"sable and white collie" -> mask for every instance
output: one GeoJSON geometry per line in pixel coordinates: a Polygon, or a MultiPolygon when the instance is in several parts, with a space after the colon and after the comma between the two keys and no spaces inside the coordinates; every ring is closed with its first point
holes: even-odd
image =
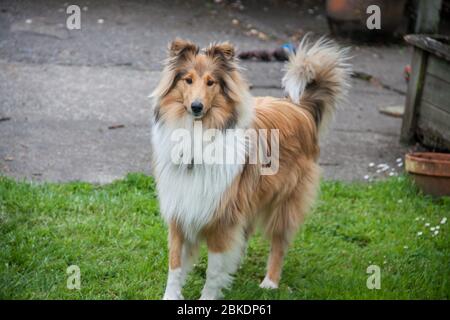
{"type": "MultiPolygon", "coordinates": [[[[153,168],[159,196],[161,213],[169,227],[169,270],[164,299],[182,299],[182,287],[196,257],[200,243],[205,240],[208,250],[208,264],[205,283],[200,299],[217,299],[222,297],[222,289],[231,286],[232,276],[238,267],[247,242],[255,227],[259,225],[271,244],[266,275],[260,286],[264,288],[277,288],[280,280],[283,258],[291,241],[313,203],[318,189],[320,173],[318,164],[319,148],[319,133],[344,95],[349,84],[350,66],[347,62],[347,50],[339,48],[332,42],[323,38],[314,43],[303,40],[295,54],[290,57],[282,83],[286,93],[286,98],[264,97],[252,97],[236,60],[234,47],[228,42],[211,45],[203,50],[189,41],[176,39],[169,46],[169,54],[159,84],[151,95],[153,102],[153,125],[152,130],[153,168]],[[228,150],[228,131],[241,130],[276,130],[277,168],[273,174],[263,174],[264,166],[259,159],[256,164],[244,161],[208,163],[194,161],[194,153],[185,148],[187,144],[228,150]],[[202,132],[215,128],[215,137],[207,139],[194,133],[197,124],[201,124],[202,132]],[[179,132],[192,132],[192,137],[181,142],[173,137],[179,132]],[[188,153],[188,162],[176,161],[176,157],[186,158],[188,153]]],[[[249,140],[241,137],[234,145],[248,160],[249,140]]],[[[274,142],[266,136],[268,150],[273,149],[274,142]]]]}

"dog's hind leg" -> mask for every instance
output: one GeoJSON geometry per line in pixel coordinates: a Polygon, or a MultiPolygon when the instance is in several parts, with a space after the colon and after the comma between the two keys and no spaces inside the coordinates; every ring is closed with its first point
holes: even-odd
{"type": "Polygon", "coordinates": [[[278,288],[279,281],[281,276],[281,273],[284,257],[288,247],[289,243],[288,237],[285,235],[273,235],[271,241],[271,246],[270,253],[267,265],[267,272],[265,278],[261,283],[259,287],[269,289],[274,289],[278,288]]]}
{"type": "Polygon", "coordinates": [[[208,255],[208,262],[206,282],[202,291],[201,300],[213,300],[222,298],[222,288],[228,288],[231,284],[233,279],[232,274],[236,272],[239,266],[242,254],[246,243],[244,234],[241,230],[230,232],[231,234],[224,230],[222,232],[209,237],[207,237],[208,255]]]}
{"type": "Polygon", "coordinates": [[[306,214],[310,209],[316,197],[317,189],[319,181],[319,172],[314,165],[309,172],[308,179],[306,179],[295,188],[291,195],[282,201],[279,206],[275,208],[265,223],[265,233],[271,242],[271,248],[267,265],[267,272],[265,277],[260,286],[261,288],[274,289],[278,288],[281,275],[284,257],[288,249],[289,244],[291,243],[306,214]]]}
{"type": "Polygon", "coordinates": [[[169,270],[166,289],[164,296],[164,300],[176,300],[183,299],[181,291],[186,279],[188,273],[192,268],[194,261],[198,254],[198,242],[193,243],[185,239],[182,232],[176,224],[177,223],[172,222],[169,227],[169,270]]]}

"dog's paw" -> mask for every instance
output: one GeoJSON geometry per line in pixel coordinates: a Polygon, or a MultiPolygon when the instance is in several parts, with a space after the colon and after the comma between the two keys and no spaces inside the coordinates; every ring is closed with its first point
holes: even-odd
{"type": "Polygon", "coordinates": [[[209,291],[205,291],[205,289],[202,293],[200,298],[198,299],[201,300],[217,300],[222,298],[223,296],[220,291],[218,292],[214,290],[209,291]]]}
{"type": "Polygon", "coordinates": [[[166,291],[164,295],[163,300],[184,300],[184,299],[183,295],[179,292],[166,291]]]}
{"type": "Polygon", "coordinates": [[[267,289],[276,289],[278,288],[278,284],[277,284],[272,281],[266,276],[262,282],[261,281],[260,288],[267,289]]]}

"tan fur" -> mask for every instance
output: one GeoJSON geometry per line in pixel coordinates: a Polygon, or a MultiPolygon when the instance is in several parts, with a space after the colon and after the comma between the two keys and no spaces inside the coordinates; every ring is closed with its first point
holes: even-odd
{"type": "Polygon", "coordinates": [[[183,233],[176,224],[175,222],[171,222],[169,226],[169,265],[171,269],[178,269],[181,265],[181,260],[182,248],[184,241],[183,233]]]}
{"type": "Polygon", "coordinates": [[[205,50],[205,54],[198,54],[199,48],[187,41],[177,40],[170,46],[170,56],[167,67],[163,70],[163,77],[152,95],[162,97],[159,105],[155,110],[157,118],[163,121],[170,119],[179,119],[189,112],[192,102],[197,99],[203,102],[205,113],[202,119],[204,128],[226,129],[232,126],[237,120],[236,104],[240,102],[239,91],[247,89],[247,84],[242,80],[237,67],[232,61],[224,64],[224,60],[233,59],[234,52],[227,43],[215,46],[211,46],[205,50]],[[221,89],[225,84],[227,89],[225,94],[221,89]],[[208,87],[208,81],[212,81],[212,85],[208,87]],[[188,84],[187,79],[193,82],[188,84]],[[177,61],[173,57],[178,57],[177,61]]]}
{"type": "Polygon", "coordinates": [[[260,98],[255,100],[256,116],[254,128],[259,129],[267,129],[278,128],[280,132],[280,169],[276,175],[259,176],[256,166],[247,164],[242,175],[238,177],[224,197],[221,205],[216,212],[214,221],[204,229],[204,233],[206,237],[208,246],[213,251],[226,250],[234,243],[229,239],[235,229],[255,224],[257,220],[261,225],[266,236],[273,243],[268,264],[268,276],[274,283],[278,283],[281,272],[282,261],[286,248],[297,230],[314,201],[319,181],[319,169],[316,163],[319,152],[317,141],[317,131],[311,116],[288,101],[274,98],[260,98]]]}
{"type": "MultiPolygon", "coordinates": [[[[224,193],[212,221],[201,231],[209,250],[213,252],[224,252],[232,246],[236,233],[242,232],[247,239],[259,223],[265,235],[272,242],[266,277],[277,285],[280,279],[283,260],[289,244],[315,200],[320,178],[320,170],[317,163],[319,155],[319,123],[317,116],[316,103],[321,108],[332,102],[319,99],[333,99],[322,87],[315,91],[313,83],[305,92],[298,105],[289,98],[260,97],[253,100],[254,118],[249,127],[256,129],[279,129],[279,171],[274,175],[261,175],[259,165],[246,164],[241,175],[237,176],[228,190],[224,193]]],[[[155,111],[156,121],[173,121],[185,116],[193,99],[202,99],[206,112],[202,119],[204,127],[223,129],[233,127],[238,121],[240,114],[236,109],[242,90],[246,91],[248,87],[241,75],[234,58],[234,49],[230,44],[212,45],[202,53],[192,43],[177,39],[170,48],[170,58],[159,86],[153,94],[158,100],[155,111]],[[214,80],[214,85],[208,87],[207,80],[214,80]],[[192,84],[185,83],[187,78],[192,79],[192,84]]],[[[170,226],[170,268],[178,267],[183,239],[176,226],[173,222],[170,226]]],[[[340,81],[339,77],[326,75],[332,70],[320,69],[318,76],[321,81],[340,81]]]]}

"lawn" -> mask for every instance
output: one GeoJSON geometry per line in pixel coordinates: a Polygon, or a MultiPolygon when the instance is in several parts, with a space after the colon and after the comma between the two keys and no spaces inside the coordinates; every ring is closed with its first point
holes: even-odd
{"type": "MultiPolygon", "coordinates": [[[[153,179],[141,174],[130,174],[126,179],[102,186],[79,182],[63,184],[36,184],[16,181],[0,176],[0,299],[158,299],[162,297],[165,285],[167,265],[167,230],[159,215],[153,179]],[[78,265],[81,271],[81,290],[69,290],[66,286],[67,279],[66,268],[71,265],[78,265]]],[[[385,181],[368,184],[323,181],[320,199],[297,236],[287,256],[280,290],[266,291],[257,287],[263,277],[269,243],[257,235],[252,239],[246,256],[232,288],[224,294],[226,299],[450,299],[450,260],[449,221],[444,223],[450,216],[450,198],[434,199],[421,195],[407,177],[396,177],[385,181]],[[381,289],[369,290],[365,284],[369,275],[365,272],[369,265],[378,265],[381,269],[381,289]]],[[[198,299],[205,277],[206,262],[205,248],[184,289],[185,298],[198,299]]]]}

